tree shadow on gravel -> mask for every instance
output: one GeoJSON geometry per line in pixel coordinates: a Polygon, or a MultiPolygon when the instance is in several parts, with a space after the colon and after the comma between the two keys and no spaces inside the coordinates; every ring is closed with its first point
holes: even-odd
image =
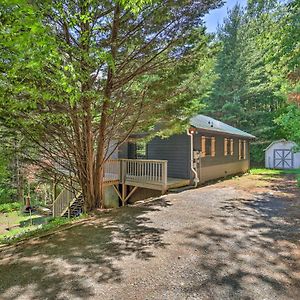
{"type": "MultiPolygon", "coordinates": [[[[153,247],[166,247],[162,237],[166,230],[154,227],[149,216],[152,212],[159,211],[168,205],[172,205],[163,198],[139,206],[126,207],[105,213],[101,213],[96,219],[43,239],[1,252],[0,271],[1,276],[0,283],[0,299],[16,299],[23,296],[27,299],[47,299],[86,298],[94,296],[94,285],[114,282],[121,282],[123,278],[122,269],[116,266],[116,262],[132,255],[141,260],[150,260],[153,256],[153,247]]],[[[101,300],[101,295],[96,296],[101,300]]]]}
{"type": "Polygon", "coordinates": [[[300,191],[292,185],[288,188],[284,181],[274,187],[274,191],[279,190],[284,186],[284,196],[272,192],[259,194],[252,199],[234,199],[223,201],[213,215],[203,219],[198,225],[184,230],[181,234],[185,235],[184,245],[194,248],[197,255],[197,273],[190,274],[192,284],[187,284],[185,291],[189,294],[201,294],[203,298],[218,299],[299,299],[300,291],[300,199],[300,191]]]}

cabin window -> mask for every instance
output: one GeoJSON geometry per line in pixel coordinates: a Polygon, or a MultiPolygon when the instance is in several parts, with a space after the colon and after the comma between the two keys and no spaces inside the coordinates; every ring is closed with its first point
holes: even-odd
{"type": "Polygon", "coordinates": [[[214,157],[216,152],[216,142],[215,137],[210,137],[202,136],[201,139],[201,157],[210,156],[214,157]]]}
{"type": "Polygon", "coordinates": [[[214,157],[216,153],[216,141],[215,137],[211,137],[211,156],[213,156],[214,157]]]}
{"type": "Polygon", "coordinates": [[[232,156],[234,153],[234,144],[233,139],[224,138],[224,154],[225,156],[230,155],[232,156]]]}
{"type": "Polygon", "coordinates": [[[146,142],[142,141],[141,142],[137,142],[136,145],[136,158],[139,159],[145,159],[147,155],[147,146],[146,142]]]}
{"type": "Polygon", "coordinates": [[[239,159],[241,160],[246,159],[246,151],[247,153],[246,145],[246,141],[244,140],[239,140],[239,159]]]}
{"type": "Polygon", "coordinates": [[[201,157],[205,157],[206,153],[205,152],[205,145],[206,143],[205,136],[202,136],[201,139],[201,157]]]}

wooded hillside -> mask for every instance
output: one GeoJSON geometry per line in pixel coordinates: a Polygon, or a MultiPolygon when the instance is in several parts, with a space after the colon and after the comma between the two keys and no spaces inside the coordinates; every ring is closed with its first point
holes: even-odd
{"type": "Polygon", "coordinates": [[[223,24],[219,27],[215,42],[220,44],[220,51],[216,54],[214,71],[217,78],[213,83],[210,96],[206,98],[206,113],[253,134],[258,137],[252,148],[252,164],[262,164],[264,156],[263,150],[271,141],[284,138],[299,141],[300,128],[299,123],[299,85],[300,23],[299,1],[290,1],[283,5],[280,1],[269,1],[248,1],[247,7],[243,8],[237,5],[229,12],[223,24]]]}

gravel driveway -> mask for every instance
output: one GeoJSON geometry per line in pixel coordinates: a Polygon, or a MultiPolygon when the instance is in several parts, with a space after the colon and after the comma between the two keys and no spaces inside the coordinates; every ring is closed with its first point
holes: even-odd
{"type": "Polygon", "coordinates": [[[300,229],[300,194],[292,178],[286,177],[265,178],[251,175],[205,187],[176,194],[171,194],[160,199],[132,207],[127,207],[108,213],[101,213],[99,217],[87,223],[37,241],[31,241],[21,246],[0,252],[0,299],[207,299],[300,299],[300,244],[299,239],[300,229]]]}

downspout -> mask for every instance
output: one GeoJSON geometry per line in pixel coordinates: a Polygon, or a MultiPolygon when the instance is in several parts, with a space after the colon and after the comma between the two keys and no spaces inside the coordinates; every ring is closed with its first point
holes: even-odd
{"type": "Polygon", "coordinates": [[[193,147],[194,149],[193,144],[194,146],[193,134],[189,132],[188,128],[187,131],[187,135],[191,136],[190,137],[190,142],[191,140],[190,146],[191,144],[190,149],[190,158],[191,170],[194,174],[194,187],[197,187],[199,180],[198,175],[196,171],[193,166],[193,147]]]}

